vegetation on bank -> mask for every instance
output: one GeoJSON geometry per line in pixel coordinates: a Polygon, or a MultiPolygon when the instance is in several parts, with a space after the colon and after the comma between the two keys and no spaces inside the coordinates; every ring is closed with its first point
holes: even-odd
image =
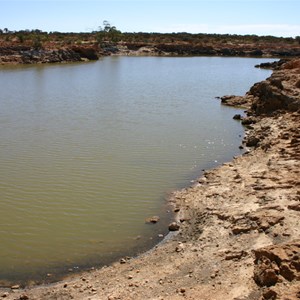
{"type": "Polygon", "coordinates": [[[43,63],[73,62],[91,60],[97,60],[100,56],[115,55],[182,56],[228,56],[251,57],[300,57],[300,35],[294,38],[290,37],[283,37],[248,35],[224,34],[207,34],[203,33],[193,34],[185,32],[172,33],[122,32],[105,20],[102,25],[95,31],[87,33],[77,33],[47,32],[39,30],[40,29],[12,31],[7,28],[0,29],[0,64],[20,64],[43,63]]]}
{"type": "Polygon", "coordinates": [[[7,28],[0,29],[0,46],[4,46],[8,44],[19,44],[31,46],[35,48],[45,48],[57,46],[74,46],[87,45],[100,47],[108,44],[115,45],[119,43],[148,45],[159,44],[180,44],[209,46],[220,45],[245,45],[249,44],[264,45],[289,46],[291,47],[300,45],[300,36],[294,37],[283,37],[248,35],[224,34],[210,34],[200,33],[194,34],[185,32],[171,33],[158,33],[136,32],[132,33],[128,32],[122,32],[112,25],[107,21],[103,21],[103,26],[99,26],[99,30],[87,33],[78,33],[46,32],[38,29],[30,30],[26,30],[12,31],[7,28]]]}

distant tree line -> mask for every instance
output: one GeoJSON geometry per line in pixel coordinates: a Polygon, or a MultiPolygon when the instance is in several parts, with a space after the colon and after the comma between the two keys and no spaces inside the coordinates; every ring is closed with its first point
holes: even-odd
{"type": "Polygon", "coordinates": [[[200,33],[194,34],[185,32],[161,33],[133,32],[135,33],[126,32],[122,32],[115,27],[110,22],[105,20],[97,30],[88,33],[74,33],[72,32],[66,33],[54,31],[52,32],[46,32],[38,29],[28,30],[30,29],[16,31],[12,31],[7,28],[0,29],[0,39],[7,41],[12,41],[22,43],[31,43],[37,48],[42,47],[43,43],[52,42],[61,43],[69,45],[73,44],[92,43],[99,45],[100,47],[107,44],[126,43],[152,44],[163,43],[181,43],[197,45],[200,44],[245,44],[250,43],[287,44],[300,45],[300,35],[294,38],[290,37],[258,36],[259,35],[213,34],[200,33]]]}

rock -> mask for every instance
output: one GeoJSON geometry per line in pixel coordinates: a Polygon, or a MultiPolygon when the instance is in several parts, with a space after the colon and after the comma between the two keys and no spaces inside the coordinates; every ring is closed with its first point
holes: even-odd
{"type": "Polygon", "coordinates": [[[254,110],[257,115],[263,114],[267,114],[280,109],[288,110],[289,105],[293,104],[294,99],[285,93],[282,89],[275,86],[269,81],[268,80],[256,84],[250,89],[250,93],[253,95],[256,100],[253,103],[251,108],[254,110]]]}
{"type": "Polygon", "coordinates": [[[274,70],[279,69],[280,65],[281,66],[289,60],[286,59],[281,59],[278,61],[263,63],[256,65],[254,66],[257,68],[270,69],[274,70]]]}
{"type": "Polygon", "coordinates": [[[253,147],[257,146],[260,140],[255,136],[251,136],[247,138],[246,142],[246,146],[249,147],[253,147]]]}
{"type": "Polygon", "coordinates": [[[282,81],[280,79],[276,78],[273,79],[272,77],[270,80],[270,84],[280,89],[281,90],[283,90],[284,86],[283,88],[282,81]]]}
{"type": "Polygon", "coordinates": [[[8,294],[10,293],[6,292],[2,294],[1,297],[4,298],[8,297],[10,295],[8,294]]]}
{"type": "Polygon", "coordinates": [[[145,222],[148,223],[152,223],[153,224],[157,223],[160,219],[159,216],[153,216],[149,218],[147,218],[145,222]]]}
{"type": "Polygon", "coordinates": [[[279,223],[282,223],[285,217],[281,212],[282,208],[279,206],[272,206],[260,209],[256,211],[246,214],[235,219],[230,219],[233,224],[231,228],[233,234],[238,235],[236,234],[247,233],[256,229],[260,231],[265,231],[279,223]]]}
{"type": "Polygon", "coordinates": [[[88,47],[73,47],[72,49],[74,52],[79,54],[81,58],[85,58],[89,60],[98,60],[98,55],[96,51],[96,49],[88,47]]]}
{"type": "Polygon", "coordinates": [[[170,223],[168,227],[169,229],[169,231],[178,231],[180,227],[180,226],[177,222],[173,222],[171,223],[170,223]]]}
{"type": "Polygon", "coordinates": [[[260,268],[255,268],[254,271],[254,279],[256,283],[260,286],[270,286],[275,285],[278,281],[278,269],[276,265],[271,263],[268,259],[262,259],[260,262],[260,268]]]}
{"type": "Polygon", "coordinates": [[[180,243],[178,244],[180,245],[176,246],[175,250],[176,252],[180,252],[184,251],[184,247],[185,249],[184,244],[180,243]]]}
{"type": "Polygon", "coordinates": [[[240,226],[234,226],[232,229],[232,233],[235,235],[243,233],[247,233],[254,229],[255,229],[257,228],[250,225],[242,225],[240,226]]]}
{"type": "Polygon", "coordinates": [[[280,277],[286,279],[287,281],[298,280],[300,279],[300,242],[290,242],[292,243],[281,244],[269,246],[254,250],[255,258],[254,279],[256,283],[260,286],[270,286],[275,285],[278,281],[280,277]]]}
{"type": "Polygon", "coordinates": [[[300,139],[296,138],[292,138],[290,144],[293,145],[299,145],[300,143],[300,139]]]}
{"type": "Polygon", "coordinates": [[[246,97],[231,95],[226,95],[219,98],[221,99],[221,103],[228,106],[245,107],[247,107],[247,99],[246,97]]]}
{"type": "Polygon", "coordinates": [[[288,205],[288,209],[295,210],[296,211],[300,211],[300,203],[296,203],[294,204],[288,205]]]}
{"type": "Polygon", "coordinates": [[[261,209],[249,214],[248,216],[249,220],[250,220],[256,223],[258,228],[264,231],[277,224],[282,222],[285,218],[283,214],[277,211],[273,211],[270,209],[261,209]]]}
{"type": "Polygon", "coordinates": [[[257,123],[255,122],[257,121],[253,118],[249,117],[245,118],[243,118],[242,123],[241,121],[242,125],[249,125],[257,123]]]}
{"type": "Polygon", "coordinates": [[[241,120],[242,118],[240,114],[235,114],[233,117],[234,120],[241,120]]]}
{"type": "Polygon", "coordinates": [[[229,100],[235,97],[235,95],[225,95],[221,97],[220,98],[223,104],[224,103],[225,103],[229,100]]]}
{"type": "Polygon", "coordinates": [[[120,264],[125,264],[127,262],[126,259],[122,258],[120,260],[120,264]]]}
{"type": "Polygon", "coordinates": [[[247,253],[243,250],[239,251],[230,251],[230,252],[226,254],[225,259],[226,260],[231,260],[235,259],[238,260],[247,255],[247,253]]]}
{"type": "Polygon", "coordinates": [[[6,50],[0,49],[0,63],[12,63],[25,64],[48,63],[73,62],[77,62],[85,60],[94,60],[98,59],[98,56],[96,50],[92,48],[80,47],[66,48],[62,48],[57,50],[43,49],[36,49],[29,47],[11,47],[6,50]],[[2,55],[5,54],[5,56],[2,55]]]}
{"type": "MultiPolygon", "coordinates": [[[[264,81],[254,84],[244,97],[225,96],[221,98],[223,104],[232,106],[236,105],[251,106],[251,110],[248,111],[248,114],[255,114],[256,116],[273,113],[280,110],[289,111],[298,111],[300,108],[300,93],[299,91],[300,81],[298,77],[300,66],[300,59],[295,59],[290,61],[283,60],[275,64],[275,62],[273,67],[279,71],[274,72],[273,75],[264,81]],[[290,70],[288,77],[285,75],[287,74],[282,71],[287,69],[290,70]]],[[[268,64],[263,64],[258,67],[264,67],[269,66],[268,64]]]]}
{"type": "Polygon", "coordinates": [[[254,49],[256,50],[249,51],[248,54],[248,55],[253,56],[262,56],[264,54],[262,50],[258,49],[254,49]]]}
{"type": "Polygon", "coordinates": [[[280,137],[281,139],[288,140],[290,136],[289,133],[285,132],[287,133],[282,133],[280,137]]]}
{"type": "Polygon", "coordinates": [[[263,299],[268,299],[273,300],[277,298],[277,294],[274,290],[270,289],[266,289],[268,290],[264,291],[263,295],[263,299]]]}
{"type": "Polygon", "coordinates": [[[20,285],[15,285],[11,286],[12,291],[13,290],[16,289],[20,289],[20,285]]]}

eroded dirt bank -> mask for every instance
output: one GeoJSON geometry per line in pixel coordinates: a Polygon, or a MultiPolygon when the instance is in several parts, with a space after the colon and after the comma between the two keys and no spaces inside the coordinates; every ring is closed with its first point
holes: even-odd
{"type": "Polygon", "coordinates": [[[221,43],[215,43],[211,45],[192,45],[188,43],[174,43],[166,44],[157,42],[152,44],[142,43],[130,43],[120,42],[116,44],[109,44],[101,46],[94,42],[88,42],[84,45],[69,45],[65,44],[57,45],[50,42],[44,43],[43,47],[36,48],[29,44],[25,44],[14,42],[4,42],[0,40],[0,65],[23,64],[65,63],[71,62],[90,61],[98,60],[100,57],[113,55],[128,56],[210,56],[233,57],[283,57],[290,58],[300,56],[300,45],[277,45],[277,46],[265,44],[259,45],[255,43],[245,44],[230,45],[225,46],[221,43]]]}
{"type": "Polygon", "coordinates": [[[171,239],[138,258],[123,260],[108,267],[78,275],[53,285],[30,288],[23,290],[17,288],[1,291],[0,296],[6,299],[169,299],[244,299],[299,299],[300,295],[300,59],[285,64],[267,80],[253,86],[244,98],[227,97],[225,102],[243,103],[250,107],[247,116],[241,120],[248,127],[244,144],[252,147],[248,152],[217,168],[204,173],[195,186],[173,193],[174,208],[178,213],[179,233],[171,239]]]}

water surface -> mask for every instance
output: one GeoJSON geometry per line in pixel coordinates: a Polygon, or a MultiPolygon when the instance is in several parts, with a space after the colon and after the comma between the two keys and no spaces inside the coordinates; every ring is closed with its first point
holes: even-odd
{"type": "Polygon", "coordinates": [[[222,106],[214,97],[226,94],[244,94],[254,82],[260,81],[270,75],[270,71],[255,69],[254,65],[262,61],[258,59],[202,57],[174,58],[150,57],[109,57],[93,63],[80,64],[14,67],[0,67],[0,195],[1,207],[0,230],[0,279],[17,281],[46,278],[46,273],[57,274],[107,263],[116,258],[133,254],[146,249],[161,239],[158,235],[167,233],[167,225],[171,217],[165,199],[170,191],[188,185],[192,179],[200,174],[201,169],[214,166],[238,153],[243,131],[239,122],[232,120],[232,116],[241,111],[222,106]],[[145,218],[154,215],[160,216],[161,220],[157,225],[145,224],[145,218]]]}

